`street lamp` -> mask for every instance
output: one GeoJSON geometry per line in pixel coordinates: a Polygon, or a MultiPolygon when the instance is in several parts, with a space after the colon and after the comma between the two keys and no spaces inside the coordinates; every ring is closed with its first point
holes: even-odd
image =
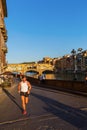
{"type": "Polygon", "coordinates": [[[76,50],[74,49],[72,49],[71,54],[72,52],[73,60],[73,69],[74,73],[73,78],[75,80],[77,80],[77,75],[76,74],[77,68],[77,64],[76,57],[77,59],[76,54],[76,50]]]}
{"type": "Polygon", "coordinates": [[[73,69],[75,73],[77,69],[76,58],[76,50],[74,49],[72,49],[71,54],[72,52],[73,60],[73,69]]]}
{"type": "Polygon", "coordinates": [[[83,49],[82,48],[78,48],[78,50],[77,50],[80,57],[81,62],[80,60],[81,64],[80,65],[81,67],[81,72],[83,69],[83,55],[82,51],[83,49]]]}
{"type": "MultiPolygon", "coordinates": [[[[77,54],[80,53],[80,56],[83,49],[82,48],[78,48],[77,51],[75,49],[72,49],[71,53],[72,53],[73,56],[73,68],[76,73],[76,70],[77,70],[77,54]]],[[[81,67],[82,67],[82,63],[81,63],[81,67]]],[[[82,62],[82,61],[81,61],[82,62]]]]}
{"type": "MultiPolygon", "coordinates": [[[[80,57],[82,54],[81,53],[83,49],[82,48],[78,48],[77,51],[75,49],[72,49],[71,53],[72,53],[72,56],[73,56],[73,70],[74,70],[74,77],[76,79],[77,76],[76,76],[76,71],[77,71],[77,58],[78,58],[78,54],[80,54],[80,57]]],[[[81,68],[82,68],[82,59],[81,59],[81,68]]],[[[82,58],[82,57],[81,57],[82,58]]]]}

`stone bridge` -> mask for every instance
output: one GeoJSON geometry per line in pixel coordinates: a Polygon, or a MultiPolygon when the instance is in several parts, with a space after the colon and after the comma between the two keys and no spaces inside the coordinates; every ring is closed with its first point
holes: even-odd
{"type": "Polygon", "coordinates": [[[43,63],[37,64],[39,63],[35,63],[31,64],[8,64],[7,69],[6,67],[6,71],[14,72],[23,73],[23,74],[27,72],[34,71],[32,72],[36,72],[40,74],[41,74],[45,71],[53,71],[54,70],[54,66],[50,64],[43,63]]]}

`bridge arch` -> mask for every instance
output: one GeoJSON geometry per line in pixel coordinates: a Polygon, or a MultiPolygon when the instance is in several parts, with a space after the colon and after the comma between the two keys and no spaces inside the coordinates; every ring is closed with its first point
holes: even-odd
{"type": "Polygon", "coordinates": [[[39,74],[39,72],[35,70],[28,70],[24,73],[34,73],[39,74]]]}
{"type": "Polygon", "coordinates": [[[42,73],[45,74],[43,73],[47,74],[54,73],[54,71],[52,70],[43,70],[42,73]]]}

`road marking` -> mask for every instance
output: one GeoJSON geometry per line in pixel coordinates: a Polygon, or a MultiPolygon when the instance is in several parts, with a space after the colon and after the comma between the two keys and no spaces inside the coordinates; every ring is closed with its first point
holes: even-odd
{"type": "Polygon", "coordinates": [[[80,108],[80,110],[87,111],[87,107],[83,107],[85,108],[80,108]]]}
{"type": "Polygon", "coordinates": [[[55,116],[53,117],[49,117],[44,119],[40,119],[39,121],[43,121],[56,119],[59,117],[55,116]]]}
{"type": "Polygon", "coordinates": [[[3,122],[0,123],[0,125],[10,124],[22,121],[28,120],[30,118],[28,117],[26,118],[22,118],[14,120],[7,121],[3,122]]]}
{"type": "MultiPolygon", "coordinates": [[[[28,120],[31,119],[33,119],[42,118],[44,121],[47,117],[48,119],[55,118],[59,118],[51,114],[45,114],[43,115],[37,116],[33,116],[29,117],[31,116],[18,119],[12,120],[11,120],[3,122],[0,122],[0,125],[3,125],[15,123],[28,120]],[[43,119],[44,117],[45,119],[43,119]],[[50,118],[50,116],[51,116],[51,117],[50,118]]],[[[39,119],[40,122],[42,120],[40,119],[39,119]]]]}
{"type": "Polygon", "coordinates": [[[40,126],[35,130],[49,130],[47,129],[51,130],[55,130],[52,126],[46,125],[42,126],[40,126]]]}

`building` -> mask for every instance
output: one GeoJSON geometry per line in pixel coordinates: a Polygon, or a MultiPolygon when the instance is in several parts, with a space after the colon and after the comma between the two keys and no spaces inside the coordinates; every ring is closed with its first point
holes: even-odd
{"type": "Polygon", "coordinates": [[[55,67],[55,72],[65,72],[69,71],[73,72],[77,71],[78,72],[87,72],[87,50],[77,53],[75,54],[77,55],[65,55],[61,57],[55,59],[54,65],[55,67]]]}
{"type": "Polygon", "coordinates": [[[82,71],[87,71],[87,50],[84,51],[80,52],[82,53],[78,53],[76,57],[77,57],[77,70],[82,71]]]}
{"type": "Polygon", "coordinates": [[[7,65],[6,60],[6,54],[8,50],[7,49],[7,44],[6,46],[7,38],[8,38],[7,35],[7,30],[6,30],[4,18],[7,17],[7,7],[6,0],[0,0],[0,74],[4,72],[7,65]]]}
{"type": "Polygon", "coordinates": [[[52,63],[52,58],[48,57],[44,57],[43,59],[43,63],[53,64],[52,63]]]}

